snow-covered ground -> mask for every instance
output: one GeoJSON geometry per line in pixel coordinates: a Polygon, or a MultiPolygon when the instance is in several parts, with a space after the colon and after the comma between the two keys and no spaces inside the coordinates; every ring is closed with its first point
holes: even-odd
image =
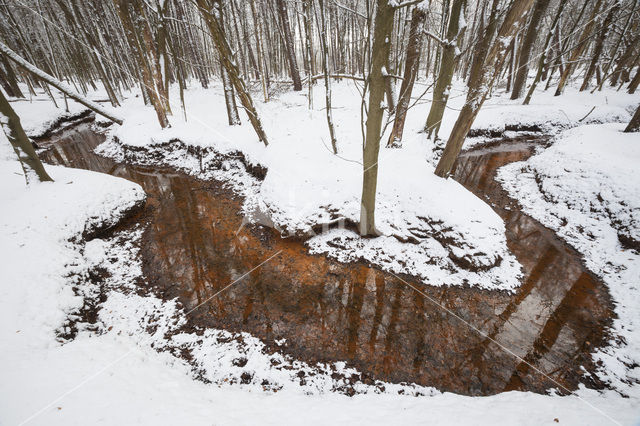
{"type": "MultiPolygon", "coordinates": [[[[11,106],[21,119],[22,126],[27,134],[31,137],[38,137],[44,135],[47,131],[61,123],[62,121],[71,119],[89,111],[85,106],[69,98],[65,101],[64,97],[54,91],[52,92],[56,99],[56,104],[53,103],[50,98],[43,93],[38,92],[38,96],[34,97],[30,96],[26,85],[21,85],[26,98],[16,98],[11,100],[11,106]]],[[[104,90],[96,90],[87,94],[88,98],[94,100],[104,100],[106,97],[104,90]]]]}
{"type": "MultiPolygon", "coordinates": [[[[139,233],[121,234],[109,240],[82,241],[79,236],[94,225],[113,222],[144,196],[137,185],[113,177],[58,167],[47,167],[56,182],[27,187],[5,139],[0,135],[0,254],[4,264],[0,271],[0,423],[69,424],[105,423],[110,424],[296,424],[355,423],[538,424],[635,424],[640,418],[640,391],[622,380],[612,383],[620,392],[582,389],[567,397],[517,392],[474,398],[422,389],[423,397],[370,392],[352,397],[326,392],[313,392],[289,382],[283,371],[270,370],[256,340],[250,366],[284,387],[276,393],[263,392],[258,384],[226,386],[223,378],[233,369],[234,347],[216,342],[219,331],[208,330],[203,338],[176,331],[168,343],[158,337],[164,332],[179,330],[183,315],[175,305],[134,291],[133,283],[140,272],[134,243],[139,233]],[[195,345],[201,371],[214,385],[194,380],[192,367],[171,353],[182,345],[195,345]],[[88,325],[75,316],[83,312],[83,303],[100,299],[105,292],[97,324],[88,325]],[[105,288],[81,279],[100,269],[111,272],[105,288]],[[73,340],[61,339],[75,324],[80,327],[73,340]],[[164,328],[147,327],[151,322],[164,328]]],[[[304,95],[286,94],[260,108],[272,144],[266,149],[256,140],[247,122],[239,128],[228,128],[221,95],[215,87],[208,91],[188,91],[187,124],[174,115],[171,129],[160,131],[152,111],[140,107],[141,99],[132,98],[125,104],[127,123],[112,132],[124,143],[140,147],[177,138],[187,144],[210,148],[229,155],[220,169],[203,174],[231,179],[235,188],[247,195],[246,211],[259,219],[266,215],[285,231],[308,231],[312,224],[325,222],[333,213],[353,220],[362,166],[330,154],[319,88],[315,112],[306,112],[304,95]],[[233,158],[240,151],[249,162],[269,168],[264,182],[255,180],[233,158]]],[[[640,340],[633,323],[637,321],[637,255],[627,250],[616,254],[612,235],[637,232],[637,180],[630,171],[638,152],[629,138],[602,152],[595,137],[580,147],[584,134],[598,133],[604,140],[617,140],[619,125],[576,128],[559,140],[547,158],[515,167],[503,179],[528,185],[534,169],[557,190],[535,199],[537,186],[518,194],[525,207],[581,250],[578,228],[557,225],[557,218],[585,216],[578,221],[597,237],[589,244],[599,244],[618,266],[604,265],[602,272],[618,305],[616,326],[627,343],[600,355],[605,362],[612,380],[634,372],[615,360],[636,361],[640,340]],[[599,223],[575,200],[594,199],[603,211],[613,211],[612,220],[599,223]],[[578,175],[603,187],[600,198],[588,191],[576,192],[578,175]],[[603,170],[594,159],[605,157],[621,162],[603,170]],[[567,172],[547,165],[558,156],[567,172]],[[632,196],[636,204],[618,202],[632,196]],[[617,186],[625,175],[630,185],[617,186]],[[574,149],[583,155],[567,159],[574,149]],[[573,199],[563,198],[571,187],[573,199]],[[548,203],[549,196],[561,203],[548,203]]],[[[504,245],[504,224],[489,208],[456,184],[438,184],[431,175],[433,149],[418,132],[429,103],[411,109],[402,150],[382,150],[380,165],[380,226],[386,234],[408,237],[415,213],[448,223],[472,249],[487,250],[483,260],[495,254],[510,256],[504,245]],[[445,209],[432,201],[443,196],[459,198],[445,209]],[[399,203],[406,211],[393,211],[399,203]],[[476,223],[464,218],[475,215],[476,223]]],[[[351,82],[338,85],[335,100],[340,157],[360,161],[360,129],[347,121],[359,122],[359,110],[352,105],[356,91],[351,82]]],[[[549,120],[561,122],[564,109],[572,111],[566,126],[575,126],[592,106],[578,106],[581,95],[570,91],[550,107],[542,94],[533,109],[544,110],[549,120]]],[[[606,91],[588,120],[602,107],[603,121],[626,120],[635,99],[606,91]]],[[[533,123],[511,102],[495,98],[486,107],[494,110],[496,121],[481,113],[476,128],[484,123],[533,123]]],[[[440,250],[433,238],[423,237],[417,245],[381,238],[382,248],[400,255],[409,247],[423,247],[424,252],[406,254],[418,257],[440,250]]],[[[163,161],[199,174],[199,157],[186,157],[187,148],[176,150],[163,161]]],[[[332,255],[373,252],[369,260],[382,262],[376,247],[362,247],[362,240],[332,255]]],[[[517,270],[514,264],[497,288],[512,288],[517,270]]],[[[37,129],[48,116],[33,118],[28,111],[19,113],[37,129]]],[[[112,143],[102,149],[118,157],[128,152],[112,143]]],[[[311,248],[322,250],[324,236],[310,240],[311,248]]],[[[445,269],[432,284],[450,284],[445,269]]],[[[490,282],[493,277],[477,275],[475,285],[490,282]]],[[[456,112],[448,112],[442,127],[452,124],[456,112]]],[[[345,231],[335,232],[335,239],[353,237],[345,231]]],[[[597,268],[600,260],[595,254],[591,268],[597,268]]]]}
{"type": "MultiPolygon", "coordinates": [[[[141,98],[130,98],[123,105],[127,122],[112,131],[110,141],[99,149],[102,154],[131,161],[168,164],[198,176],[217,177],[234,182],[236,189],[245,196],[245,214],[248,219],[276,227],[285,234],[312,234],[312,228],[342,220],[358,223],[359,217],[362,173],[361,156],[360,98],[357,83],[350,81],[333,85],[333,104],[339,153],[336,157],[330,150],[321,87],[317,88],[313,112],[307,108],[306,92],[289,92],[258,106],[270,142],[268,149],[258,142],[248,123],[238,127],[225,125],[225,105],[220,96],[221,88],[215,85],[209,90],[193,89],[186,92],[187,120],[176,103],[170,129],[161,130],[151,109],[141,107],[141,98]],[[259,182],[244,173],[242,166],[230,159],[220,171],[220,153],[234,158],[239,152],[250,165],[258,165],[267,170],[264,180],[259,182]],[[209,174],[201,173],[213,164],[217,166],[209,174]]],[[[434,175],[434,148],[420,132],[430,104],[416,99],[417,105],[409,111],[402,149],[382,149],[380,153],[376,223],[383,236],[373,239],[362,239],[353,231],[342,229],[327,232],[308,241],[311,252],[326,254],[344,262],[362,259],[389,271],[414,275],[431,285],[468,285],[491,289],[514,290],[519,284],[520,266],[507,249],[503,222],[492,209],[453,180],[441,180],[434,175]],[[447,203],[432,202],[446,196],[447,203]]],[[[534,97],[532,105],[525,107],[498,97],[489,101],[481,112],[474,129],[497,131],[521,127],[547,129],[552,125],[567,127],[575,125],[592,109],[581,106],[586,101],[599,103],[586,120],[628,120],[633,97],[606,91],[590,97],[570,89],[560,99],[543,92],[534,97]]],[[[447,134],[464,99],[458,85],[443,121],[441,135],[447,134]]],[[[420,83],[414,91],[417,97],[425,88],[420,83]]]]}

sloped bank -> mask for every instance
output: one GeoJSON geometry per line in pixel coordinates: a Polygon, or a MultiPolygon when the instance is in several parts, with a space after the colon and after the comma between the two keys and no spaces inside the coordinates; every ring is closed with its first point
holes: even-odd
{"type": "MultiPolygon", "coordinates": [[[[117,135],[113,135],[98,148],[98,152],[120,162],[151,166],[170,166],[201,179],[215,179],[223,182],[244,199],[241,210],[246,222],[273,227],[285,237],[304,238],[313,253],[324,253],[342,262],[364,261],[388,271],[415,276],[432,285],[466,285],[513,291],[519,284],[519,264],[506,248],[503,223],[491,208],[461,187],[457,182],[428,176],[432,183],[409,184],[410,188],[398,191],[400,177],[380,182],[387,194],[381,196],[378,205],[379,228],[384,236],[365,240],[353,231],[360,210],[356,186],[358,171],[330,159],[333,165],[339,164],[343,169],[330,169],[339,176],[310,175],[301,171],[310,163],[294,164],[290,161],[269,168],[250,154],[235,150],[220,151],[215,143],[208,146],[189,144],[177,139],[142,145],[127,145],[117,135]],[[459,195],[461,199],[452,196],[447,203],[424,203],[452,193],[459,195]],[[470,218],[464,211],[473,213],[470,218]]],[[[409,167],[425,166],[419,161],[409,167]]],[[[318,171],[316,161],[312,171],[318,171]]],[[[393,158],[399,152],[390,152],[393,158]]]]}
{"type": "Polygon", "coordinates": [[[613,324],[613,337],[608,346],[595,354],[603,377],[612,385],[630,395],[637,395],[640,381],[640,327],[640,293],[638,287],[640,280],[640,255],[638,250],[640,215],[640,183],[638,171],[640,160],[640,134],[622,132],[624,124],[585,125],[566,131],[557,136],[553,144],[525,161],[512,163],[499,170],[498,178],[510,196],[517,200],[523,211],[540,221],[579,252],[588,268],[604,280],[612,295],[618,317],[613,324]]]}

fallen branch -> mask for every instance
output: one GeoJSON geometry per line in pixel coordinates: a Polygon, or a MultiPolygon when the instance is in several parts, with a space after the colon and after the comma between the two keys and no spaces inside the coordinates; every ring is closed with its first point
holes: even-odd
{"type": "MultiPolygon", "coordinates": [[[[366,80],[363,77],[349,74],[333,74],[328,77],[336,79],[349,79],[357,81],[361,81],[363,82],[366,80]]],[[[324,74],[318,74],[311,77],[312,83],[318,80],[324,78],[324,74]]],[[[396,79],[400,80],[404,79],[400,76],[396,75],[389,75],[385,76],[396,79]]],[[[303,78],[303,83],[308,81],[308,77],[303,78]]]]}
{"type": "Polygon", "coordinates": [[[591,110],[582,118],[577,121],[581,122],[583,121],[595,110],[596,106],[593,106],[591,110]]]}

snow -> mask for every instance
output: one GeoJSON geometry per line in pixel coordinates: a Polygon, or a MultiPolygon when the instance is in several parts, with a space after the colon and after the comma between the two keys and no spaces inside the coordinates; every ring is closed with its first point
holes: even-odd
{"type": "MultiPolygon", "coordinates": [[[[618,233],[636,238],[638,227],[638,135],[621,135],[619,124],[582,126],[560,135],[552,147],[528,161],[502,168],[501,176],[509,192],[518,197],[527,212],[547,224],[585,255],[588,267],[602,275],[616,301],[615,331],[626,340],[596,354],[603,361],[602,372],[617,390],[599,392],[582,388],[570,396],[510,392],[488,397],[469,397],[423,389],[421,397],[366,391],[352,398],[327,391],[335,384],[320,374],[310,387],[302,387],[287,374],[266,365],[270,358],[260,351],[260,342],[247,334],[244,348],[217,339],[225,331],[206,329],[202,339],[180,329],[185,317],[177,305],[134,290],[141,272],[136,245],[140,230],[116,234],[112,239],[83,241],[78,236],[100,223],[112,223],[145,196],[137,185],[117,178],[84,171],[46,166],[55,182],[27,186],[8,143],[0,135],[0,255],[3,260],[0,281],[0,423],[66,424],[237,424],[416,423],[475,424],[636,424],[640,418],[640,394],[628,379],[638,379],[638,368],[631,368],[640,352],[638,274],[638,253],[619,246],[618,233]],[[279,392],[264,392],[258,383],[228,385],[224,380],[237,374],[232,361],[242,350],[250,353],[249,369],[283,386],[279,392]],[[105,295],[96,324],[78,323],[78,334],[72,341],[55,337],[77,318],[85,303],[98,301],[101,294],[105,295]],[[193,367],[174,355],[174,349],[188,347],[196,356],[198,371],[214,383],[195,381],[193,367]],[[86,278],[94,268],[106,268],[111,276],[101,288],[86,278]],[[606,218],[591,213],[591,208],[612,213],[606,218]],[[536,174],[542,179],[543,194],[532,177],[536,174]]],[[[220,90],[187,92],[189,125],[172,116],[173,128],[160,132],[151,109],[142,108],[140,98],[126,100],[125,124],[112,133],[133,146],[164,152],[162,147],[150,145],[169,141],[175,135],[188,144],[165,161],[200,175],[199,162],[186,155],[188,147],[212,148],[229,156],[221,168],[202,174],[231,180],[234,188],[248,196],[247,209],[274,208],[270,215],[286,228],[308,230],[310,224],[324,222],[333,211],[320,209],[333,201],[343,216],[352,219],[362,165],[333,156],[322,143],[327,133],[323,111],[303,111],[306,99],[291,93],[270,104],[259,106],[273,143],[267,150],[247,128],[228,127],[220,90]],[[262,183],[247,174],[234,156],[240,151],[248,161],[270,168],[262,183]],[[214,91],[221,97],[209,101],[214,91]]],[[[463,189],[452,181],[435,181],[427,164],[433,164],[433,146],[417,133],[428,110],[428,102],[410,111],[402,150],[380,150],[380,227],[387,233],[408,236],[417,209],[428,206],[428,214],[444,218],[456,232],[479,233],[481,225],[495,227],[481,246],[500,249],[499,221],[485,204],[461,195],[463,189]],[[454,200],[450,209],[423,197],[444,197],[454,200]],[[406,204],[404,211],[393,211],[392,205],[406,204]],[[477,216],[480,222],[466,221],[464,216],[477,216]]],[[[361,151],[359,129],[350,128],[345,121],[358,117],[351,106],[350,85],[340,83],[335,98],[338,140],[343,157],[358,162],[361,151]]],[[[577,102],[583,96],[569,91],[551,105],[541,93],[536,108],[566,127],[575,127],[592,106],[577,102]],[[570,110],[569,119],[563,122],[561,110],[570,110]]],[[[538,123],[539,117],[501,98],[491,101],[498,129],[512,123],[538,123]]],[[[633,99],[605,92],[589,99],[603,101],[586,121],[593,120],[600,108],[613,114],[600,119],[626,120],[633,99]]],[[[378,239],[360,240],[335,255],[352,256],[401,243],[388,235],[378,239]]],[[[47,127],[57,110],[30,109],[24,102],[23,122],[31,123],[31,133],[47,127]]],[[[426,238],[420,244],[404,245],[397,250],[438,252],[437,240],[426,238]]],[[[346,231],[334,231],[310,240],[311,247],[322,247],[322,239],[354,237],[346,231]]],[[[494,123],[481,113],[475,128],[494,123]]],[[[456,113],[448,109],[443,126],[451,125],[456,113]]],[[[104,148],[123,156],[113,141],[104,148]]],[[[299,369],[308,368],[293,360],[286,360],[299,369]]],[[[214,154],[205,152],[204,163],[214,154]]]]}
{"type": "MultiPolygon", "coordinates": [[[[30,97],[27,85],[21,84],[21,89],[26,98],[12,98],[9,103],[21,119],[21,123],[25,131],[30,137],[34,138],[40,137],[62,120],[67,120],[78,116],[89,111],[87,107],[67,97],[67,103],[66,105],[63,95],[55,89],[51,88],[52,95],[56,98],[57,108],[49,97],[45,95],[41,89],[36,89],[37,97],[30,97]],[[69,111],[65,110],[68,103],[69,111]]],[[[107,99],[106,93],[103,89],[89,92],[87,96],[95,101],[107,99]]]]}
{"type": "MultiPolygon", "coordinates": [[[[610,342],[612,346],[597,354],[596,359],[603,361],[602,373],[612,385],[624,390],[631,383],[640,381],[640,304],[640,176],[637,171],[640,160],[640,133],[623,133],[624,124],[601,124],[582,126],[560,133],[552,146],[524,162],[512,163],[500,169],[498,177],[511,196],[518,199],[524,211],[553,230],[581,253],[588,268],[602,278],[607,285],[616,303],[617,318],[614,322],[615,334],[622,337],[627,345],[614,341],[610,342]],[[621,241],[631,241],[625,245],[621,241]]],[[[630,393],[637,393],[635,388],[630,393]]]]}
{"type": "Polygon", "coordinates": [[[49,84],[57,88],[68,95],[89,107],[98,113],[116,122],[121,123],[122,119],[116,114],[108,109],[77,92],[68,85],[58,80],[54,77],[29,63],[5,45],[4,43],[0,42],[0,50],[5,56],[11,60],[49,84]]]}
{"type": "MultiPolygon", "coordinates": [[[[215,85],[211,90],[194,89],[185,91],[188,122],[177,116],[171,117],[172,128],[160,129],[149,108],[142,108],[140,98],[129,98],[123,105],[127,119],[123,125],[113,129],[108,142],[99,148],[99,152],[117,159],[147,163],[162,162],[201,177],[217,177],[233,183],[235,188],[245,197],[244,212],[248,220],[273,226],[288,235],[311,235],[318,226],[342,220],[354,223],[359,221],[362,178],[362,139],[359,121],[361,98],[353,81],[334,84],[333,107],[340,156],[333,155],[327,144],[328,138],[323,99],[318,100],[313,111],[309,111],[307,97],[302,93],[286,93],[268,103],[258,103],[261,119],[271,142],[268,148],[258,144],[250,126],[227,126],[221,87],[215,85]],[[263,167],[267,172],[263,182],[242,175],[241,167],[233,166],[228,174],[221,170],[202,173],[219,160],[220,154],[236,158],[240,152],[247,163],[263,167]],[[202,150],[200,156],[189,155],[189,147],[202,150]],[[177,139],[186,146],[176,151],[177,139]]],[[[413,275],[434,286],[467,284],[482,288],[512,291],[519,285],[520,266],[507,248],[504,223],[490,207],[455,181],[440,179],[433,174],[433,149],[414,129],[423,127],[421,116],[411,113],[407,120],[407,137],[401,150],[381,149],[378,165],[378,188],[376,212],[376,225],[383,236],[365,241],[351,231],[330,232],[308,241],[309,247],[314,253],[325,253],[344,262],[363,259],[386,270],[413,275]],[[447,196],[448,203],[433,202],[447,196]],[[462,263],[471,264],[466,270],[462,263]]]]}

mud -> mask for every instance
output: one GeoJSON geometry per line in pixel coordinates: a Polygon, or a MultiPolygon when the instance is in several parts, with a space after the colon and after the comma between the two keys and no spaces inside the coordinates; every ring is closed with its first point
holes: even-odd
{"type": "Polygon", "coordinates": [[[270,228],[244,226],[239,212],[242,201],[218,181],[200,181],[170,169],[119,164],[94,154],[92,149],[104,139],[84,123],[42,144],[51,148],[43,155],[48,162],[103,172],[130,179],[142,185],[148,195],[147,207],[132,220],[147,223],[142,252],[146,280],[167,298],[178,297],[187,310],[204,303],[189,316],[193,324],[249,332],[276,349],[306,361],[343,361],[361,371],[366,377],[393,382],[410,382],[468,395],[487,395],[515,389],[543,392],[550,388],[573,390],[580,382],[592,387],[603,387],[582,370],[595,371],[590,354],[608,341],[607,330],[613,316],[611,301],[605,286],[585,269],[578,254],[536,221],[520,212],[494,179],[497,167],[529,157],[537,140],[514,140],[463,153],[456,167],[455,178],[486,201],[505,219],[509,247],[521,262],[525,276],[521,287],[513,294],[469,288],[441,288],[420,284],[409,277],[398,278],[362,264],[341,264],[320,256],[310,256],[300,239],[283,239],[270,228]],[[256,269],[252,269],[277,253],[273,259],[256,269]],[[274,342],[282,339],[287,341],[279,347],[274,342]]]}

